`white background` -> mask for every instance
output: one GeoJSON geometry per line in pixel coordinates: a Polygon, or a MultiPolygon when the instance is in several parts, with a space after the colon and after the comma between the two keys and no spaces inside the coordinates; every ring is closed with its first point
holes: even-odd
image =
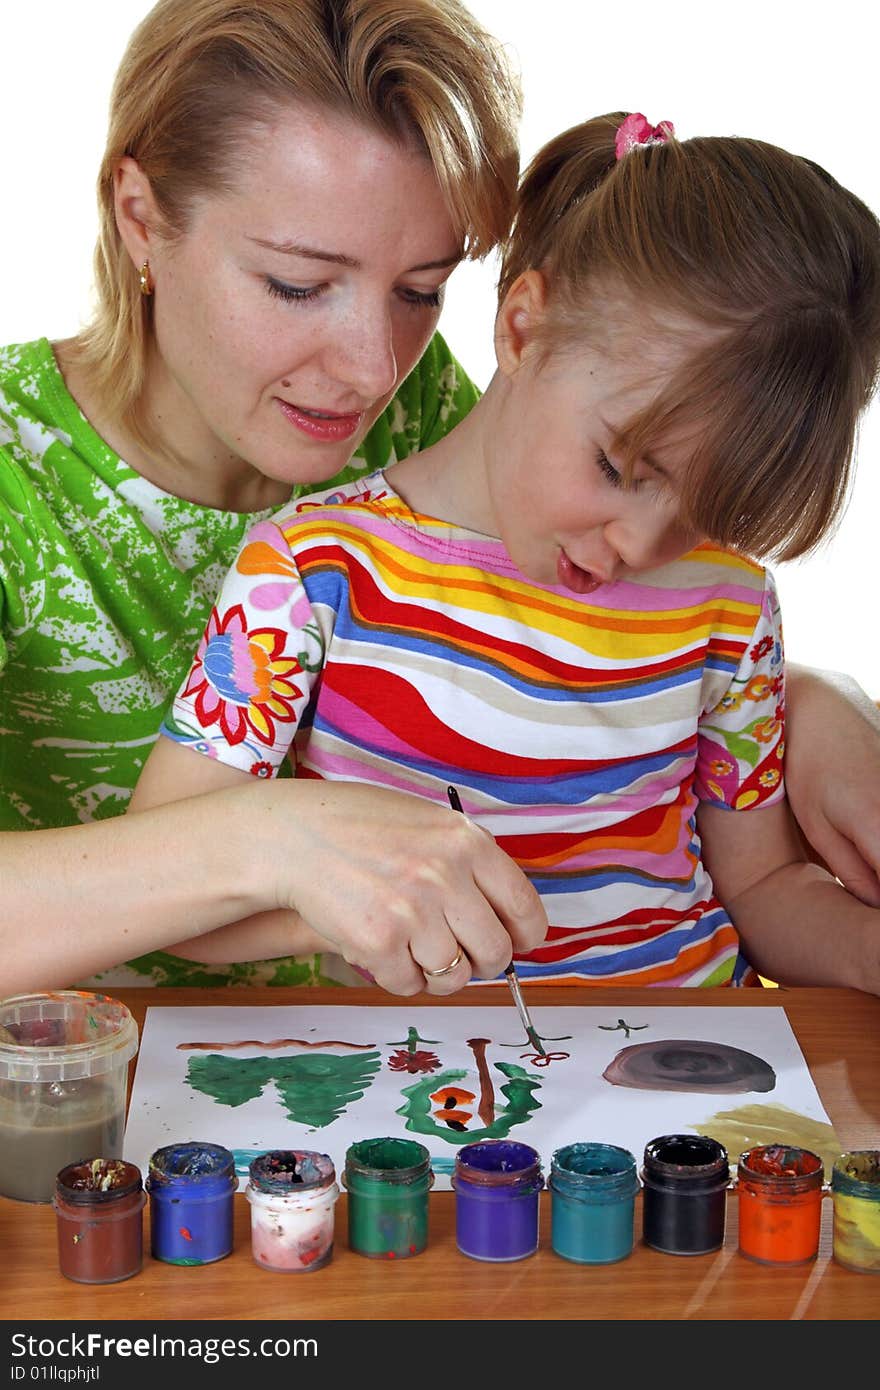
{"type": "MultiPolygon", "coordinates": [[[[508,46],[523,79],[526,101],[522,146],[525,160],[551,135],[590,116],[615,109],[642,110],[653,123],[670,118],[680,134],[741,134],[765,139],[814,158],[880,213],[880,161],[875,104],[876,52],[863,0],[817,5],[808,0],[740,0],[734,5],[709,5],[703,0],[629,0],[620,4],[591,4],[584,0],[470,0],[470,9],[508,46]]],[[[0,342],[71,335],[88,315],[92,248],[95,235],[94,182],[103,146],[107,103],[114,70],[132,28],[149,9],[148,0],[42,0],[42,4],[6,5],[0,26],[3,56],[2,102],[4,203],[0,228],[0,342]]],[[[836,536],[812,558],[777,568],[790,659],[850,671],[875,698],[880,697],[880,656],[870,577],[878,544],[873,523],[880,512],[880,401],[868,411],[861,434],[858,478],[847,515],[836,536]]],[[[452,278],[442,325],[445,336],[471,376],[484,387],[492,371],[491,340],[496,262],[463,267],[452,278]]]]}

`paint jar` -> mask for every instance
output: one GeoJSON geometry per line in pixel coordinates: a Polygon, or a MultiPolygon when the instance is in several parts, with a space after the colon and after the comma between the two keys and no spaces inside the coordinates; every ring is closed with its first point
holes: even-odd
{"type": "Polygon", "coordinates": [[[116,1159],[97,1158],[67,1165],[58,1173],[53,1204],[56,1214],[59,1265],[61,1274],[72,1281],[91,1284],[120,1282],[137,1274],[143,1264],[142,1213],[146,1200],[140,1170],[133,1164],[116,1159]]]}
{"type": "Polygon", "coordinates": [[[777,1144],[756,1146],[739,1157],[736,1185],[739,1209],[739,1252],[759,1262],[775,1264],[797,1264],[813,1260],[818,1254],[824,1174],[822,1159],[810,1150],[777,1144]]]}
{"type": "Polygon", "coordinates": [[[597,1264],[616,1262],[632,1254],[635,1197],[639,1187],[635,1156],[624,1148],[603,1143],[574,1143],[556,1150],[552,1156],[548,1186],[551,1193],[551,1244],[555,1253],[576,1263],[597,1264]]]}
{"type": "Polygon", "coordinates": [[[334,1207],[339,1194],[333,1161],[327,1154],[308,1151],[275,1150],[257,1156],[249,1165],[249,1183],[244,1193],[250,1205],[252,1249],[253,1258],[260,1267],[278,1272],[300,1272],[320,1269],[332,1259],[334,1235],[334,1207]]]}
{"type": "Polygon", "coordinates": [[[505,1140],[489,1140],[464,1146],[457,1152],[451,1182],[456,1194],[456,1242],[461,1253],[478,1260],[496,1262],[515,1261],[533,1254],[538,1248],[539,1194],[544,1182],[539,1153],[527,1144],[505,1140]]]}
{"type": "Polygon", "coordinates": [[[656,1137],[646,1145],[641,1176],[643,1183],[643,1237],[646,1244],[665,1253],[685,1255],[703,1254],[720,1248],[724,1238],[729,1165],[727,1151],[716,1140],[702,1136],[680,1134],[656,1137]]]}
{"type": "Polygon", "coordinates": [[[831,1177],[833,1209],[833,1256],[840,1264],[855,1271],[880,1273],[880,1149],[868,1150],[854,1150],[839,1156],[833,1167],[831,1177]]]}
{"type": "Polygon", "coordinates": [[[154,1258],[171,1264],[197,1266],[217,1261],[229,1254],[233,1246],[233,1199],[237,1184],[234,1155],[222,1145],[192,1141],[162,1147],[151,1154],[145,1186],[150,1195],[151,1251],[154,1258]]]}
{"type": "Polygon", "coordinates": [[[0,1195],[24,1201],[51,1203],[59,1170],[95,1153],[110,1158],[121,1158],[127,1092],[128,1064],[138,1047],[137,1025],[125,1005],[106,996],[87,992],[62,991],[13,996],[0,1002],[0,1195]]]}
{"type": "Polygon", "coordinates": [[[428,1149],[417,1141],[388,1137],[357,1141],[348,1148],[342,1181],[348,1193],[348,1237],[350,1248],[360,1254],[375,1258],[404,1258],[421,1253],[426,1248],[428,1231],[428,1194],[434,1178],[428,1149]]]}

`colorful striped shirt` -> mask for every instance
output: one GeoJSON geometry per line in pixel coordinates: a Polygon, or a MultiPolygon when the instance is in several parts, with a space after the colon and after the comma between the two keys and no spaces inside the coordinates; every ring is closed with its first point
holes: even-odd
{"type": "Polygon", "coordinates": [[[699,799],[739,812],[782,797],[783,666],[778,604],[770,572],[742,557],[705,543],[674,564],[624,578],[585,597],[530,581],[516,569],[501,542],[411,511],[379,472],[289,506],[252,528],[225,583],[188,676],[162,729],[166,735],[255,776],[273,776],[289,756],[298,776],[364,782],[446,802],[447,784],[456,784],[465,812],[488,831],[524,870],[542,897],[551,927],[542,946],[517,958],[519,975],[549,983],[608,985],[715,985],[757,981],[739,955],[738,937],[701,861],[695,815],[699,799]]]}

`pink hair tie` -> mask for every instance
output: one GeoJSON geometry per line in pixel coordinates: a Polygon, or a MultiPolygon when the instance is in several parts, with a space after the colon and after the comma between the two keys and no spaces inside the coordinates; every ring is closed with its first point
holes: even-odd
{"type": "Polygon", "coordinates": [[[632,113],[623,120],[617,130],[615,140],[615,153],[618,161],[637,146],[666,143],[675,133],[672,122],[662,121],[656,126],[651,125],[642,113],[632,113]]]}

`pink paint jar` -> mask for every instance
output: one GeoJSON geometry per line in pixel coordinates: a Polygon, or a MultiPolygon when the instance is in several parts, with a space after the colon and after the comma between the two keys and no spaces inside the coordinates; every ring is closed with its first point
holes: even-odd
{"type": "Polygon", "coordinates": [[[334,1236],[334,1207],[339,1195],[333,1161],[328,1155],[310,1151],[274,1150],[257,1156],[249,1165],[249,1183],[244,1193],[250,1205],[253,1260],[262,1268],[277,1272],[310,1272],[321,1268],[332,1259],[334,1236]]]}

